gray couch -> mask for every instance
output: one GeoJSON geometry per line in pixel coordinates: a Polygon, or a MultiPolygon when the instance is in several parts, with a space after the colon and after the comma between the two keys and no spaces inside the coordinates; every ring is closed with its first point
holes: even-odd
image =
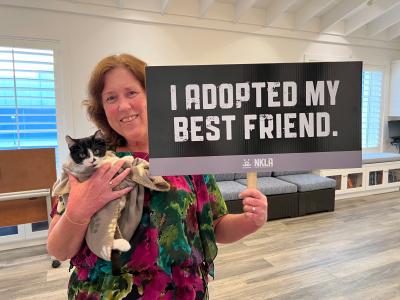
{"type": "MultiPolygon", "coordinates": [[[[294,171],[290,172],[265,172],[257,174],[257,188],[268,197],[268,220],[301,216],[308,214],[325,211],[333,211],[335,202],[335,188],[336,184],[335,180],[313,174],[307,171],[294,171]]],[[[247,187],[246,173],[237,173],[235,174],[216,174],[217,183],[226,202],[228,208],[231,213],[242,213],[242,201],[237,195],[247,187]]]]}

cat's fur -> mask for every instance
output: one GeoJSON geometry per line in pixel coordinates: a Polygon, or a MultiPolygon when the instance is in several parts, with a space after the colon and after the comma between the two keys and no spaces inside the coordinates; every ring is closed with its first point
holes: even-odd
{"type": "MultiPolygon", "coordinates": [[[[91,174],[103,164],[103,160],[106,154],[107,150],[106,142],[100,130],[99,129],[96,133],[88,137],[74,139],[67,135],[66,140],[70,153],[70,157],[71,161],[74,165],[73,169],[75,173],[85,174],[89,173],[91,174]]],[[[125,252],[131,248],[129,242],[121,237],[113,240],[112,249],[125,252]]],[[[126,197],[121,197],[119,212],[122,211],[126,203],[126,197]]],[[[116,232],[120,233],[119,229],[117,228],[116,232]]]]}
{"type": "MultiPolygon", "coordinates": [[[[81,139],[66,138],[70,149],[70,158],[63,166],[63,171],[52,188],[52,197],[59,197],[57,212],[62,214],[67,206],[68,198],[70,191],[69,173],[82,183],[86,180],[102,165],[108,163],[112,165],[123,159],[124,165],[118,170],[119,174],[129,167],[130,173],[113,190],[121,190],[128,187],[133,188],[129,193],[115,200],[109,202],[92,216],[85,237],[87,245],[91,251],[104,260],[112,262],[113,274],[120,274],[119,252],[129,250],[130,246],[128,241],[133,237],[142,217],[145,194],[145,188],[156,191],[165,192],[169,191],[171,185],[161,176],[150,176],[149,163],[145,160],[130,155],[120,158],[111,151],[105,151],[105,143],[99,131],[92,136],[81,139]]],[[[106,181],[107,188],[111,188],[106,181]]]]}

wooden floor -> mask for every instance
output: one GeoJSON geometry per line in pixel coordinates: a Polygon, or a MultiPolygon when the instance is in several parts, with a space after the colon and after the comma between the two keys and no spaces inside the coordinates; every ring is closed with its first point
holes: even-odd
{"type": "MultiPolygon", "coordinates": [[[[337,200],[335,212],[311,215],[305,217],[268,222],[261,230],[239,242],[228,245],[220,245],[216,266],[216,279],[210,283],[210,296],[211,300],[224,299],[365,299],[400,299],[400,192],[350,199],[337,200]]],[[[49,259],[44,255],[45,246],[36,246],[25,249],[0,252],[0,299],[66,299],[66,287],[68,276],[66,262],[58,269],[51,269],[49,259]]]]}

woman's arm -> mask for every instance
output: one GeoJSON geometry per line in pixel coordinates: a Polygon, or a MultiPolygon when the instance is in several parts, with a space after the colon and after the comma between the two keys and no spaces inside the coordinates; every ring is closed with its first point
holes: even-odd
{"type": "Polygon", "coordinates": [[[65,260],[74,256],[80,250],[89,223],[92,216],[100,209],[109,202],[119,198],[129,192],[133,188],[129,187],[118,191],[113,191],[112,188],[118,185],[130,172],[129,167],[120,174],[114,178],[113,177],[122,166],[125,161],[122,160],[117,162],[114,166],[107,164],[101,167],[87,180],[81,183],[73,176],[69,174],[70,192],[66,210],[62,216],[56,215],[50,224],[47,245],[48,252],[59,260],[65,260]],[[109,184],[112,179],[112,185],[109,184]]]}
{"type": "Polygon", "coordinates": [[[81,246],[87,230],[88,224],[79,225],[72,223],[66,218],[64,213],[62,216],[58,215],[54,216],[50,225],[49,232],[48,241],[47,245],[48,253],[53,256],[57,259],[61,261],[67,260],[75,255],[79,250],[81,246]]]}
{"type": "Polygon", "coordinates": [[[214,229],[217,243],[232,243],[254,232],[258,229],[263,226],[267,219],[267,208],[268,206],[267,199],[261,192],[256,189],[246,189],[239,195],[242,200],[243,198],[243,209],[244,213],[240,214],[230,214],[223,216],[215,221],[214,222],[214,229]]]}

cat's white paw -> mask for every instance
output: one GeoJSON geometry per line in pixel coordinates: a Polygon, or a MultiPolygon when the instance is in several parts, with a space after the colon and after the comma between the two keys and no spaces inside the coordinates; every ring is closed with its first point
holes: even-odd
{"type": "Polygon", "coordinates": [[[57,212],[60,214],[65,211],[65,205],[63,201],[59,201],[57,205],[57,212]]]}
{"type": "Polygon", "coordinates": [[[131,247],[128,241],[124,239],[116,239],[113,241],[113,245],[112,248],[120,251],[125,252],[131,249],[131,247]]]}
{"type": "Polygon", "coordinates": [[[109,258],[111,255],[111,247],[105,246],[103,246],[100,252],[100,257],[104,259],[109,258]]]}

